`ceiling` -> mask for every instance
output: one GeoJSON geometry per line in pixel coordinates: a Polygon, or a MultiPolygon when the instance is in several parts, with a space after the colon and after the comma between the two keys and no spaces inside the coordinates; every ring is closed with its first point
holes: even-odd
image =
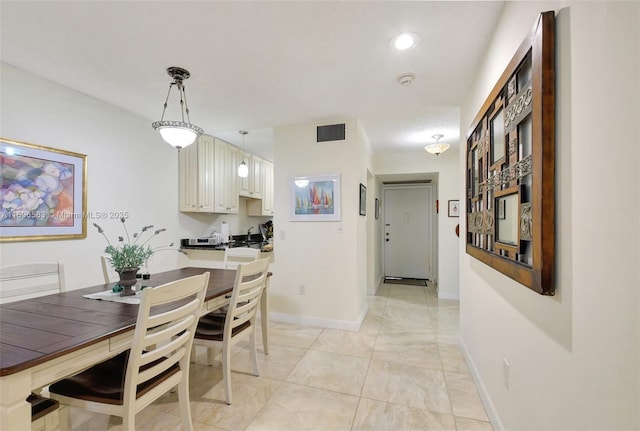
{"type": "Polygon", "coordinates": [[[324,123],[347,118],[358,118],[375,151],[415,151],[434,141],[432,134],[443,133],[442,142],[459,145],[459,111],[503,6],[503,2],[463,1],[439,2],[407,1],[300,1],[294,2],[194,1],[0,1],[1,34],[1,61],[74,89],[154,121],[159,119],[171,78],[165,73],[168,66],[181,66],[192,72],[185,84],[192,121],[207,132],[242,147],[241,129],[250,130],[245,140],[245,149],[272,160],[273,127],[301,123],[324,123]],[[419,45],[403,52],[389,46],[394,35],[408,31],[419,35],[419,45]],[[403,87],[396,80],[403,73],[416,74],[414,83],[403,87]]]}

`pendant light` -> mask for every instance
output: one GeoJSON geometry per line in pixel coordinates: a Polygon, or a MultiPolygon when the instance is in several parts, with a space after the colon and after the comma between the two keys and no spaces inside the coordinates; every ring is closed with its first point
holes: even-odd
{"type": "Polygon", "coordinates": [[[432,136],[436,141],[436,143],[425,146],[425,150],[428,152],[437,156],[446,151],[450,146],[449,144],[440,144],[439,141],[444,135],[441,134],[437,134],[432,136]]]}
{"type": "Polygon", "coordinates": [[[248,176],[249,170],[247,165],[244,160],[244,143],[245,137],[249,132],[244,130],[240,130],[239,132],[242,136],[242,161],[240,165],[238,167],[238,173],[239,177],[245,178],[248,176]]]}
{"type": "Polygon", "coordinates": [[[190,72],[185,69],[178,67],[169,67],[166,72],[173,78],[173,82],[170,83],[162,114],[161,120],[151,123],[154,130],[158,131],[163,139],[172,146],[178,149],[183,148],[193,143],[199,135],[205,131],[202,128],[190,123],[189,110],[183,81],[190,77],[190,72]],[[177,88],[180,99],[180,105],[181,117],[179,121],[174,121],[164,120],[165,115],[171,91],[174,86],[177,88]],[[185,112],[186,114],[186,123],[185,120],[185,112]]]}

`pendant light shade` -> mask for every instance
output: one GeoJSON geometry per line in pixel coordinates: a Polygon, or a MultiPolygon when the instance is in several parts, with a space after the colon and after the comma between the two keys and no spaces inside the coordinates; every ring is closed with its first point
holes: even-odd
{"type": "Polygon", "coordinates": [[[440,144],[439,141],[444,135],[440,134],[435,134],[437,135],[433,135],[433,137],[436,141],[436,143],[434,144],[427,145],[425,148],[426,151],[437,156],[446,151],[451,146],[448,144],[440,144]]]}
{"type": "Polygon", "coordinates": [[[178,67],[169,67],[166,72],[173,78],[173,82],[170,83],[162,114],[161,120],[151,123],[154,130],[158,131],[163,139],[172,146],[179,149],[187,146],[193,143],[204,131],[202,128],[190,123],[189,110],[183,81],[190,77],[190,73],[185,69],[178,67]],[[177,88],[180,99],[180,110],[181,116],[180,120],[165,120],[164,118],[173,86],[177,88]]]}
{"type": "Polygon", "coordinates": [[[242,178],[244,178],[248,177],[249,169],[247,165],[244,160],[244,141],[245,137],[248,133],[248,131],[242,130],[238,131],[242,136],[242,161],[240,165],[238,167],[238,176],[242,178]]]}
{"type": "Polygon", "coordinates": [[[248,167],[244,161],[244,159],[241,164],[238,167],[238,175],[243,178],[247,177],[248,175],[249,170],[248,167]]]}

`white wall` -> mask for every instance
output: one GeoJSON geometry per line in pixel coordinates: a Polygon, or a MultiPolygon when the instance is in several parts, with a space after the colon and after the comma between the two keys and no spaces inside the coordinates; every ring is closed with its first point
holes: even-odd
{"type": "Polygon", "coordinates": [[[438,173],[437,196],[440,208],[437,218],[438,233],[437,242],[438,263],[437,272],[438,294],[440,298],[453,299],[459,299],[459,264],[458,247],[460,240],[455,233],[455,226],[461,222],[461,218],[448,217],[447,204],[448,200],[460,200],[459,186],[460,182],[459,175],[459,151],[456,147],[436,157],[424,151],[416,153],[375,153],[374,158],[374,175],[424,173],[438,173]]]}
{"type": "MultiPolygon", "coordinates": [[[[0,135],[6,138],[80,153],[88,155],[87,211],[128,211],[130,215],[127,225],[132,231],[149,224],[169,229],[151,243],[159,246],[173,242],[179,243],[180,238],[197,236],[209,231],[215,220],[219,225],[219,217],[214,215],[201,215],[191,216],[180,214],[177,209],[178,197],[177,176],[178,152],[162,141],[150,125],[151,120],[140,117],[70,89],[39,78],[3,63],[1,69],[1,122],[0,135]]],[[[60,260],[64,262],[68,289],[74,289],[102,283],[99,257],[106,244],[92,224],[97,221],[113,239],[122,234],[120,221],[114,219],[106,220],[88,219],[87,239],[76,240],[5,243],[0,245],[0,264],[4,266],[29,261],[60,260]]],[[[188,265],[188,258],[176,252],[163,252],[155,254],[150,264],[150,271],[165,270],[188,265]]]]}
{"type": "Polygon", "coordinates": [[[366,218],[358,215],[359,183],[367,185],[367,171],[370,167],[370,147],[356,120],[350,118],[347,123],[347,141],[316,144],[316,124],[305,124],[277,127],[274,133],[274,161],[277,165],[274,184],[275,199],[274,236],[275,261],[271,267],[274,274],[270,283],[270,296],[272,315],[274,319],[328,327],[357,330],[366,310],[366,295],[367,229],[366,218]],[[342,215],[340,222],[315,222],[289,221],[289,181],[292,176],[339,174],[341,178],[341,199],[342,215]],[[305,291],[304,295],[298,294],[301,284],[305,291]]]}
{"type": "MultiPolygon", "coordinates": [[[[557,59],[556,172],[556,284],[557,294],[553,298],[539,295],[465,254],[464,245],[460,245],[461,307],[461,343],[477,380],[496,429],[521,430],[623,430],[640,429],[640,320],[639,226],[640,214],[640,152],[638,142],[640,131],[640,2],[508,2],[462,112],[461,129],[464,133],[515,51],[542,11],[556,10],[557,59]],[[503,384],[503,357],[510,363],[510,389],[503,384]]],[[[462,153],[460,179],[464,176],[462,153]]],[[[459,194],[465,195],[462,181],[459,194]]]]}

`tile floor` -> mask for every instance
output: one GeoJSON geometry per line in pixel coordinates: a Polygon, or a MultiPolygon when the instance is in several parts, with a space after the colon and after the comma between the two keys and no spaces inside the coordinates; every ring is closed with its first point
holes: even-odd
{"type": "MultiPolygon", "coordinates": [[[[191,404],[195,431],[299,431],[304,430],[337,431],[426,430],[493,431],[458,345],[458,301],[438,300],[433,286],[424,287],[383,283],[376,296],[369,296],[369,311],[358,333],[352,332],[271,322],[270,355],[259,352],[260,377],[252,376],[249,354],[245,348],[234,351],[232,379],[233,403],[230,407],[225,403],[219,361],[212,367],[206,366],[205,350],[198,350],[197,361],[191,368],[191,404]]],[[[136,430],[181,430],[176,394],[168,394],[136,416],[136,430]]],[[[122,430],[122,419],[71,409],[72,430],[122,430]]]]}

